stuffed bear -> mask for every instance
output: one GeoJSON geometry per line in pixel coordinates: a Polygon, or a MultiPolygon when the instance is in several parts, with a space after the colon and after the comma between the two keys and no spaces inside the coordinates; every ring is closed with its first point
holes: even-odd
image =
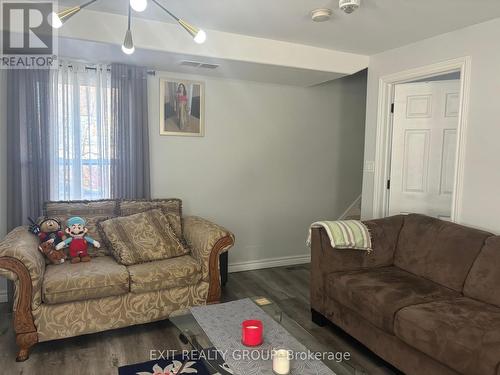
{"type": "Polygon", "coordinates": [[[53,243],[49,241],[45,241],[39,245],[39,251],[43,253],[50,261],[53,264],[61,264],[65,262],[66,256],[65,252],[62,250],[56,250],[54,245],[53,243]]]}
{"type": "Polygon", "coordinates": [[[88,243],[99,249],[101,244],[87,235],[88,230],[86,227],[86,223],[84,219],[80,217],[72,217],[67,222],[66,232],[70,237],[56,245],[56,250],[60,250],[68,246],[69,248],[69,254],[71,258],[71,263],[87,262],[91,260],[90,256],[88,254],[88,243]]]}

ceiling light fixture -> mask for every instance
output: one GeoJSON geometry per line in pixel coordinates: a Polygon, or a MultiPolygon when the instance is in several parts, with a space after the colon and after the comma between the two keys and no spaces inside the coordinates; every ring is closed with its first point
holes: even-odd
{"type": "Polygon", "coordinates": [[[332,14],[332,10],[327,8],[321,8],[311,11],[311,17],[313,21],[318,22],[324,22],[330,20],[332,14]]]}
{"type": "Polygon", "coordinates": [[[129,54],[129,55],[134,53],[135,49],[133,42],[131,30],[131,4],[129,4],[128,11],[128,26],[122,46],[122,50],[125,54],[129,54]]]}
{"type": "Polygon", "coordinates": [[[168,14],[175,20],[192,36],[194,41],[199,44],[203,44],[206,40],[206,35],[205,31],[201,30],[185,21],[181,19],[175,15],[163,6],[156,0],[152,0],[154,3],[168,14]]]}
{"type": "Polygon", "coordinates": [[[134,11],[138,12],[142,12],[146,9],[148,4],[147,1],[148,0],[130,0],[130,5],[134,11]]]}
{"type": "Polygon", "coordinates": [[[98,0],[91,0],[81,5],[68,8],[58,13],[54,12],[50,13],[48,17],[48,22],[52,27],[57,29],[63,26],[64,23],[71,17],[77,13],[82,9],[88,6],[97,1],[98,0]]]}
{"type": "MultiPolygon", "coordinates": [[[[128,26],[122,47],[122,51],[127,54],[132,54],[135,49],[133,44],[131,28],[131,9],[140,12],[144,11],[146,9],[148,0],[129,0],[128,19],[128,26]]],[[[186,21],[176,16],[156,0],[150,0],[163,10],[170,16],[191,35],[193,39],[196,43],[201,44],[205,42],[207,37],[206,32],[190,24],[186,21]]],[[[87,6],[97,1],[98,0],[90,0],[82,5],[69,8],[57,13],[52,12],[49,16],[49,24],[54,28],[60,28],[71,17],[87,6]]]]}

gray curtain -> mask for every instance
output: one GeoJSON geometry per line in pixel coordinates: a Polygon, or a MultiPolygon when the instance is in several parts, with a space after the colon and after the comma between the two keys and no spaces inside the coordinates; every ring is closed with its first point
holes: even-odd
{"type": "Polygon", "coordinates": [[[43,203],[49,199],[50,176],[48,171],[49,163],[49,112],[50,74],[48,70],[29,69],[31,70],[10,70],[6,72],[7,78],[7,215],[7,231],[11,231],[14,227],[28,223],[27,217],[31,217],[36,220],[42,213],[43,203]]]}
{"type": "Polygon", "coordinates": [[[111,137],[112,156],[111,161],[111,193],[113,198],[150,198],[150,172],[147,89],[147,68],[118,64],[111,64],[111,124],[112,128],[111,137]]]}

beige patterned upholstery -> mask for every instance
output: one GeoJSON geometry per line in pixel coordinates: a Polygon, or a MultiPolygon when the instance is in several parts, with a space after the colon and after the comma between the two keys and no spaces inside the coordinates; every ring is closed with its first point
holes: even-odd
{"type": "Polygon", "coordinates": [[[119,212],[120,216],[127,216],[157,208],[162,209],[167,215],[169,221],[172,226],[177,237],[182,240],[182,223],[181,219],[182,215],[182,202],[178,199],[158,199],[154,200],[121,200],[119,203],[119,212]]]}
{"type": "Polygon", "coordinates": [[[170,199],[140,200],[123,200],[119,201],[119,212],[118,210],[120,216],[127,216],[133,214],[143,212],[155,208],[160,208],[167,212],[170,212],[182,217],[182,201],[178,199],[172,198],[170,199]]]}
{"type": "Polygon", "coordinates": [[[161,209],[153,209],[151,210],[128,216],[115,218],[105,221],[99,223],[99,227],[103,234],[113,255],[118,262],[125,265],[131,265],[144,262],[170,258],[187,254],[189,251],[180,241],[175,234],[166,216],[161,209]]]}
{"type": "Polygon", "coordinates": [[[166,217],[174,232],[177,238],[183,242],[184,242],[184,240],[182,230],[182,221],[180,216],[178,215],[173,213],[165,212],[166,217]]]}
{"type": "Polygon", "coordinates": [[[201,269],[200,265],[194,258],[189,255],[179,257],[129,266],[127,268],[130,275],[130,291],[134,293],[138,293],[191,285],[198,283],[201,278],[201,269]]]}
{"type": "Polygon", "coordinates": [[[109,239],[114,242],[118,232],[129,240],[134,239],[135,252],[126,256],[122,248],[112,254],[129,266],[118,264],[114,258],[100,253],[88,263],[53,265],[46,265],[44,256],[38,251],[38,238],[30,233],[26,227],[19,227],[10,232],[0,244],[0,275],[15,281],[15,299],[14,329],[19,350],[17,359],[21,361],[28,358],[30,347],[39,341],[46,341],[107,330],[164,319],[189,307],[209,303],[217,303],[220,299],[220,284],[218,262],[220,253],[229,249],[235,243],[233,234],[220,226],[198,217],[181,218],[181,201],[177,199],[148,201],[117,201],[113,200],[66,202],[47,202],[44,209],[44,215],[66,219],[72,216],[80,216],[88,220],[89,234],[104,245],[108,238],[104,241],[96,229],[98,220],[108,219],[100,223],[101,230],[108,226],[109,239]],[[114,228],[113,221],[118,223],[119,229],[114,228]],[[132,216],[116,218],[119,214],[132,216]]]}
{"type": "Polygon", "coordinates": [[[123,294],[129,292],[129,275],[125,266],[118,264],[112,257],[106,256],[94,258],[91,262],[85,262],[74,264],[67,262],[61,265],[47,265],[43,285],[43,302],[49,304],[56,304],[64,302],[79,301],[88,299],[112,296],[123,294]]]}
{"type": "MultiPolygon", "coordinates": [[[[30,274],[33,288],[32,303],[32,309],[36,309],[41,303],[41,290],[45,269],[45,258],[38,249],[38,238],[29,232],[27,227],[17,227],[8,234],[0,244],[0,257],[11,257],[20,260],[28,270],[30,274]]],[[[15,281],[17,280],[12,272],[0,269],[0,275],[15,281]]]]}
{"type": "Polygon", "coordinates": [[[101,243],[101,247],[98,249],[90,245],[88,249],[90,256],[94,257],[99,256],[106,256],[110,255],[109,249],[106,247],[98,229],[97,223],[117,216],[118,208],[118,204],[116,200],[102,200],[98,201],[70,201],[46,202],[44,206],[44,215],[50,217],[56,217],[60,219],[63,230],[66,228],[66,222],[70,217],[79,216],[85,219],[87,223],[88,235],[101,243]]]}
{"type": "Polygon", "coordinates": [[[54,305],[43,304],[35,314],[35,322],[37,329],[39,342],[75,336],[155,321],[167,318],[174,312],[193,306],[205,304],[208,290],[208,283],[201,282],[195,285],[150,292],[141,294],[129,293],[123,295],[54,305]]]}
{"type": "MultiPolygon", "coordinates": [[[[209,278],[209,260],[212,249],[217,242],[221,239],[228,236],[232,238],[234,244],[234,235],[226,229],[214,223],[202,218],[194,216],[185,217],[183,223],[183,233],[188,245],[191,249],[191,255],[202,265],[202,280],[207,281],[209,278]]],[[[227,251],[232,246],[232,242],[231,244],[221,252],[227,251]]]]}

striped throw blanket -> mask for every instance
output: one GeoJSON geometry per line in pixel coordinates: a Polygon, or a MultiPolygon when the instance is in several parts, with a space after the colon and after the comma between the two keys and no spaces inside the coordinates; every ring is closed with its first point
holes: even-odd
{"type": "Polygon", "coordinates": [[[318,221],[311,224],[307,241],[307,245],[310,246],[311,242],[311,228],[323,227],[326,231],[330,239],[332,248],[366,250],[368,253],[372,251],[371,237],[368,229],[366,225],[360,221],[356,220],[339,220],[337,221],[318,221]]]}

